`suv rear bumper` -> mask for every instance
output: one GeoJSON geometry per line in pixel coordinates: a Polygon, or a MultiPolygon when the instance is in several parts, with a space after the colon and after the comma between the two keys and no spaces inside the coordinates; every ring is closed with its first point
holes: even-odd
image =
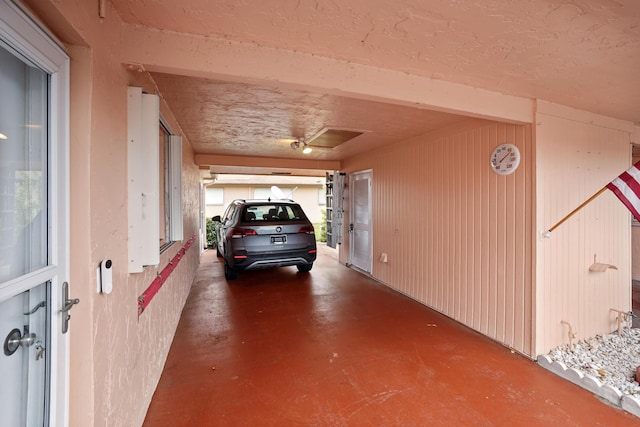
{"type": "Polygon", "coordinates": [[[227,261],[230,268],[238,270],[248,270],[299,265],[312,264],[316,259],[316,252],[309,253],[309,249],[302,251],[297,251],[293,253],[281,254],[237,254],[231,256],[227,261]],[[236,258],[236,256],[242,256],[247,258],[236,258]]]}

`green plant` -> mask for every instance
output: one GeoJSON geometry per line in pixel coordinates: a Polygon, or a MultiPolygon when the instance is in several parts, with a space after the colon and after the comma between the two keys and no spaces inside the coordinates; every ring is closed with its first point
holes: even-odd
{"type": "Polygon", "coordinates": [[[216,222],[214,222],[211,218],[207,218],[206,221],[206,239],[207,247],[210,248],[214,248],[217,244],[217,242],[215,230],[216,222]]]}
{"type": "Polygon", "coordinates": [[[322,209],[322,222],[320,223],[315,223],[313,224],[317,242],[326,242],[326,211],[322,209]]]}

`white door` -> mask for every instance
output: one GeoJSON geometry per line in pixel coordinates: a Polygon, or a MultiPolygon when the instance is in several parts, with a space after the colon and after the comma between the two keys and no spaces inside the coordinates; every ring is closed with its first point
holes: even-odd
{"type": "Polygon", "coordinates": [[[10,426],[66,426],[68,422],[67,410],[68,372],[68,334],[64,333],[68,312],[64,310],[63,284],[68,278],[68,57],[9,0],[0,0],[0,135],[0,341],[3,347],[0,357],[0,424],[10,426]]]}
{"type": "Polygon", "coordinates": [[[350,178],[351,220],[349,229],[350,235],[350,264],[368,273],[372,272],[372,258],[371,199],[372,188],[371,184],[372,174],[370,170],[351,174],[350,178]]]}
{"type": "Polygon", "coordinates": [[[3,418],[12,426],[43,426],[48,418],[46,412],[46,373],[48,365],[46,350],[49,345],[46,321],[47,315],[47,284],[42,284],[1,302],[0,303],[0,326],[3,336],[3,352],[0,364],[3,380],[0,384],[0,400],[2,404],[3,418]]]}

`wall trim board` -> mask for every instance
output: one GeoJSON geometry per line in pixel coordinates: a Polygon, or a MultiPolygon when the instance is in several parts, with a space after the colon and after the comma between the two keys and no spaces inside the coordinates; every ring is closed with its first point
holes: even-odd
{"type": "Polygon", "coordinates": [[[138,317],[141,316],[152,300],[168,279],[169,277],[176,268],[188,250],[192,245],[199,233],[194,233],[191,237],[185,244],[169,262],[146,289],[138,298],[138,317]]]}
{"type": "Polygon", "coordinates": [[[639,127],[630,122],[601,115],[542,100],[536,100],[536,122],[539,122],[538,115],[545,115],[558,117],[584,123],[618,130],[622,130],[637,135],[640,142],[640,132],[639,127]]]}

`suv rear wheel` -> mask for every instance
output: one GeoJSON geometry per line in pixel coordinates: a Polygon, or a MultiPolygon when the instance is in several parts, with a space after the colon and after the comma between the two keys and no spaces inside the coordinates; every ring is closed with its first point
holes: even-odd
{"type": "Polygon", "coordinates": [[[301,264],[297,265],[297,267],[298,271],[303,272],[308,272],[312,269],[313,265],[313,263],[309,263],[311,264],[301,264]]]}
{"type": "Polygon", "coordinates": [[[228,264],[225,259],[224,266],[224,272],[226,280],[230,280],[229,281],[237,279],[238,275],[237,271],[233,270],[228,264]]]}

